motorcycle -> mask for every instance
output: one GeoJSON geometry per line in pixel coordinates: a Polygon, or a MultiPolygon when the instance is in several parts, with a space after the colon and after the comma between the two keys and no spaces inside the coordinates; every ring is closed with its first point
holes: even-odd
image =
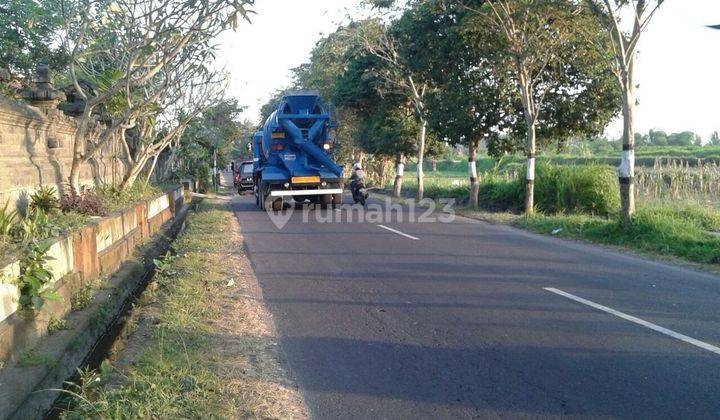
{"type": "Polygon", "coordinates": [[[352,181],[350,185],[353,199],[355,203],[359,203],[364,206],[366,204],[366,200],[369,198],[369,194],[365,185],[364,180],[356,180],[352,181]]]}

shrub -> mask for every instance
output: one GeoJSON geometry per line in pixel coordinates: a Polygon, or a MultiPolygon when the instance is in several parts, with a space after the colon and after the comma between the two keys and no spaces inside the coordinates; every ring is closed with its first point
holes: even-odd
{"type": "Polygon", "coordinates": [[[79,193],[72,187],[68,187],[60,202],[60,207],[63,212],[75,212],[90,216],[106,216],[108,213],[106,207],[98,194],[94,190],[86,189],[79,193]]]}
{"type": "Polygon", "coordinates": [[[71,307],[72,311],[79,311],[84,309],[88,307],[92,302],[95,296],[96,292],[99,287],[99,281],[94,282],[89,282],[78,287],[72,291],[70,299],[71,307]]]}
{"type": "Polygon", "coordinates": [[[605,218],[576,215],[559,215],[553,216],[537,215],[527,218],[522,218],[517,222],[522,226],[544,233],[549,233],[560,228],[559,236],[579,237],[603,243],[626,246],[653,253],[676,256],[690,261],[715,264],[720,263],[720,238],[717,234],[720,230],[720,214],[712,209],[705,208],[695,205],[651,205],[638,208],[631,225],[626,227],[619,217],[605,218]]]}
{"type": "Polygon", "coordinates": [[[620,206],[619,189],[616,173],[611,167],[593,164],[572,166],[556,166],[541,162],[537,167],[535,191],[536,206],[541,211],[551,213],[581,213],[601,215],[605,216],[618,210],[620,206]]]}
{"type": "Polygon", "coordinates": [[[59,331],[69,329],[69,324],[65,319],[52,315],[50,318],[49,323],[47,327],[47,332],[51,335],[59,331]]]}
{"type": "Polygon", "coordinates": [[[35,209],[26,215],[15,228],[14,232],[14,236],[23,242],[28,243],[34,240],[38,240],[50,238],[60,235],[62,231],[61,227],[52,222],[44,211],[40,209],[35,209]]]}
{"type": "Polygon", "coordinates": [[[485,207],[490,210],[497,211],[518,211],[523,208],[525,195],[523,183],[518,180],[504,178],[496,175],[492,175],[482,179],[479,188],[479,202],[485,207]]]}
{"type": "Polygon", "coordinates": [[[57,198],[57,193],[54,187],[42,186],[31,195],[28,210],[32,212],[39,209],[48,214],[49,214],[59,209],[59,202],[57,198]]]}
{"type": "Polygon", "coordinates": [[[163,191],[156,186],[140,182],[134,184],[131,188],[122,189],[114,185],[109,185],[98,187],[97,192],[100,199],[108,209],[112,211],[117,210],[131,206],[142,200],[149,199],[159,194],[163,191]]]}
{"type": "MultiPolygon", "coordinates": [[[[536,168],[535,203],[538,210],[550,213],[581,213],[607,215],[618,210],[620,204],[618,183],[614,170],[608,166],[590,164],[574,166],[557,166],[539,161],[536,168]]],[[[525,198],[524,167],[512,172],[518,174],[512,177],[493,174],[488,176],[481,181],[478,200],[488,209],[502,211],[523,209],[525,198]]]]}

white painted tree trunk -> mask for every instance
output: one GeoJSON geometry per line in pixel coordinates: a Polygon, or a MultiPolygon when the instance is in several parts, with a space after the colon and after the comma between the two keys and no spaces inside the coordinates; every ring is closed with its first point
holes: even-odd
{"type": "Polygon", "coordinates": [[[478,177],[476,163],[477,157],[477,153],[478,141],[472,141],[470,145],[468,161],[468,169],[470,180],[471,187],[470,192],[470,202],[472,207],[476,209],[479,207],[479,202],[478,198],[479,190],[479,181],[478,177]]]}
{"type": "Polygon", "coordinates": [[[417,175],[417,200],[424,200],[424,172],[423,170],[427,128],[427,121],[423,118],[421,121],[419,136],[418,154],[417,175]]]}
{"type": "Polygon", "coordinates": [[[529,124],[527,131],[527,158],[526,183],[526,197],[525,202],[526,214],[534,214],[534,195],[536,152],[536,129],[535,124],[529,124]]]}
{"type": "Polygon", "coordinates": [[[623,222],[627,225],[632,222],[632,218],[635,212],[635,186],[634,182],[635,168],[634,133],[634,110],[635,104],[632,71],[632,62],[623,83],[623,148],[621,162],[618,171],[620,185],[621,201],[621,210],[623,222]]]}
{"type": "Polygon", "coordinates": [[[400,197],[402,192],[402,185],[404,173],[404,159],[402,156],[398,156],[396,163],[396,174],[394,182],[393,191],[393,197],[400,197]]]}

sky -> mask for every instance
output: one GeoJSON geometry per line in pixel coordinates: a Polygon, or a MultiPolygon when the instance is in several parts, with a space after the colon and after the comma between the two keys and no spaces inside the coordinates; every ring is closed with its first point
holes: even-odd
{"type": "MultiPolygon", "coordinates": [[[[707,140],[714,130],[720,131],[720,30],[709,29],[705,25],[720,24],[720,0],[667,0],[663,5],[644,34],[640,44],[636,73],[638,105],[635,118],[636,132],[646,132],[651,129],[661,129],[669,132],[694,131],[707,140]]],[[[253,121],[259,120],[259,109],[276,89],[286,86],[291,82],[291,69],[307,61],[314,45],[322,36],[333,32],[340,23],[347,20],[348,15],[357,15],[358,0],[256,0],[256,15],[252,16],[252,24],[243,23],[237,31],[224,34],[219,40],[218,66],[224,67],[230,76],[227,93],[247,106],[246,117],[253,121]]],[[[618,119],[608,127],[607,136],[618,137],[622,124],[618,119]]]]}

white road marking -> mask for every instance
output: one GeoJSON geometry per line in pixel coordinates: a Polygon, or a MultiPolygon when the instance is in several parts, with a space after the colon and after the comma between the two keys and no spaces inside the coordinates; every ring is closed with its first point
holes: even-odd
{"type": "Polygon", "coordinates": [[[716,354],[720,356],[720,348],[677,332],[668,329],[644,320],[582,298],[555,288],[543,288],[545,290],[605,312],[637,324],[679,340],[698,347],[716,354]]]}
{"type": "Polygon", "coordinates": [[[380,224],[377,225],[377,226],[384,229],[397,234],[413,240],[420,240],[420,239],[414,236],[409,235],[399,231],[380,224]]]}

